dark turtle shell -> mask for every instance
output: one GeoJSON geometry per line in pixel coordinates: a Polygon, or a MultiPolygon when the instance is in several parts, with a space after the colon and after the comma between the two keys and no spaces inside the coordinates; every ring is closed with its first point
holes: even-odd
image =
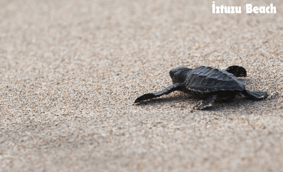
{"type": "Polygon", "coordinates": [[[224,91],[241,91],[245,90],[245,84],[240,81],[232,74],[226,71],[221,70],[212,68],[211,67],[199,66],[189,72],[188,73],[185,82],[185,88],[193,91],[207,93],[211,92],[224,91]]]}

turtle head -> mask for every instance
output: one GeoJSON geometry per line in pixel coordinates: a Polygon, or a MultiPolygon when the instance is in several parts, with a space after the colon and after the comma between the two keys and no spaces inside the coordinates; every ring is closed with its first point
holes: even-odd
{"type": "Polygon", "coordinates": [[[169,72],[170,74],[171,80],[172,78],[173,83],[183,83],[185,80],[187,76],[187,74],[191,69],[192,71],[192,69],[185,67],[179,67],[174,69],[173,69],[169,72]]]}

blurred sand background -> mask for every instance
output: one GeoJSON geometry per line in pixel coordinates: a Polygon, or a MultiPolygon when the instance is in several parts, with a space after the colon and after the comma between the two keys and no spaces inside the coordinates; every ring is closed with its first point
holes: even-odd
{"type": "Polygon", "coordinates": [[[283,171],[283,127],[282,100],[283,78],[279,78],[283,73],[283,2],[279,0],[241,1],[216,1],[216,5],[242,5],[242,14],[212,14],[211,9],[212,1],[172,0],[119,0],[115,1],[105,0],[24,0],[0,0],[0,166],[0,171],[163,171],[283,171]],[[161,90],[172,84],[168,73],[171,69],[180,66],[195,67],[205,65],[223,69],[231,65],[240,65],[247,69],[248,77],[243,81],[248,89],[266,91],[271,95],[264,101],[255,101],[239,98],[229,103],[216,103],[213,107],[203,111],[191,111],[192,107],[199,101],[179,92],[139,105],[133,105],[134,100],[142,94],[161,90]],[[245,14],[245,3],[268,6],[272,2],[277,8],[277,14],[245,14]]]}

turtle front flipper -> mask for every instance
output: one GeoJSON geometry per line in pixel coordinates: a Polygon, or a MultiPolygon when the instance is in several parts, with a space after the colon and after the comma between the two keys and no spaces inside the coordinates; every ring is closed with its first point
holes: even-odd
{"type": "Polygon", "coordinates": [[[240,92],[242,93],[249,98],[258,100],[267,98],[268,96],[267,92],[255,91],[243,90],[245,91],[240,92]]]}
{"type": "Polygon", "coordinates": [[[211,96],[203,102],[193,107],[193,109],[197,110],[201,110],[205,108],[210,107],[212,106],[217,97],[217,95],[216,94],[211,96]]]}
{"type": "Polygon", "coordinates": [[[234,76],[239,77],[245,77],[247,76],[247,72],[246,72],[245,68],[244,68],[240,66],[232,65],[234,66],[230,66],[224,71],[226,71],[233,74],[234,76]]]}
{"type": "Polygon", "coordinates": [[[183,85],[183,83],[176,83],[168,87],[162,91],[155,93],[148,93],[143,95],[139,97],[135,100],[135,103],[138,103],[144,100],[146,100],[162,96],[162,95],[171,93],[172,92],[177,90],[181,90],[181,89],[183,85]]]}

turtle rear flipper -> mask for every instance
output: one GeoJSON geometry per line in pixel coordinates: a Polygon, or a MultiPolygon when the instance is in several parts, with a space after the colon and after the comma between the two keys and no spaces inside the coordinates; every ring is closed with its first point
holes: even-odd
{"type": "Polygon", "coordinates": [[[139,97],[135,100],[135,103],[138,103],[144,100],[146,100],[162,96],[162,95],[171,93],[172,92],[177,90],[181,90],[181,89],[183,85],[183,83],[176,83],[168,87],[162,91],[155,93],[148,93],[143,95],[139,97]]]}
{"type": "Polygon", "coordinates": [[[242,93],[249,98],[260,100],[261,99],[267,98],[268,95],[267,92],[255,91],[244,90],[242,93]]]}
{"type": "Polygon", "coordinates": [[[197,105],[192,108],[196,110],[201,110],[205,108],[210,107],[212,106],[217,97],[217,95],[213,95],[211,96],[203,102],[202,103],[197,105]]]}
{"type": "Polygon", "coordinates": [[[224,71],[226,71],[233,74],[234,76],[239,77],[246,77],[247,75],[247,73],[245,69],[246,68],[242,68],[244,67],[233,65],[235,66],[230,66],[224,71]]]}

